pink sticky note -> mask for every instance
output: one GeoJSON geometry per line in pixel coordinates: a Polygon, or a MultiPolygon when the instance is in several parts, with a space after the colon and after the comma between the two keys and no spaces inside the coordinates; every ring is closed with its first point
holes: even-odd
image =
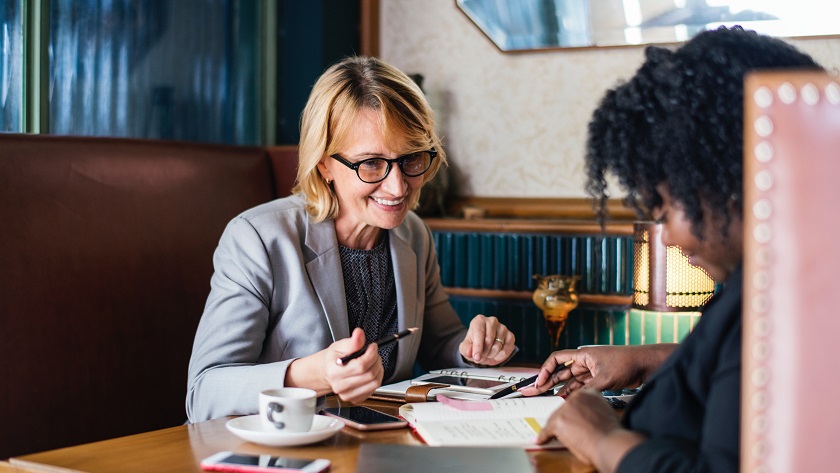
{"type": "Polygon", "coordinates": [[[437,401],[458,410],[467,411],[482,411],[493,410],[493,407],[491,403],[484,401],[476,401],[456,399],[440,394],[436,396],[437,401]]]}

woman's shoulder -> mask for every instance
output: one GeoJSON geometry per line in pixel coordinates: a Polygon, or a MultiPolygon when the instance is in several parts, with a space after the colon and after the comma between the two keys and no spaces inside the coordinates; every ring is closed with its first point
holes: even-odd
{"type": "Polygon", "coordinates": [[[248,220],[258,219],[268,214],[275,214],[279,212],[293,212],[305,213],[305,202],[300,196],[293,195],[266,202],[258,205],[242,212],[238,217],[248,220]]]}
{"type": "Polygon", "coordinates": [[[294,195],[263,203],[242,212],[231,220],[227,229],[236,233],[247,231],[240,227],[247,227],[264,236],[285,234],[304,235],[307,228],[311,227],[308,214],[305,208],[305,201],[299,196],[294,195]]]}

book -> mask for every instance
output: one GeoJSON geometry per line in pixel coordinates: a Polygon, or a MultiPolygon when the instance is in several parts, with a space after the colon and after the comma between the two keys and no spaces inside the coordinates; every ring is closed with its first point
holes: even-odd
{"type": "Polygon", "coordinates": [[[520,235],[513,234],[508,236],[508,255],[509,259],[508,270],[508,290],[523,290],[527,288],[521,286],[521,248],[520,235]]]}
{"type": "Polygon", "coordinates": [[[520,284],[523,290],[533,291],[537,287],[533,275],[537,273],[537,268],[536,259],[538,258],[535,241],[537,237],[534,235],[523,235],[521,248],[522,254],[520,262],[522,266],[520,274],[521,281],[520,284]]]}
{"type": "Polygon", "coordinates": [[[368,473],[391,473],[395,472],[410,473],[449,472],[468,473],[472,472],[489,473],[522,473],[534,471],[527,454],[521,449],[511,448],[450,447],[433,448],[417,445],[362,443],[359,449],[356,471],[368,473]]]}
{"type": "Polygon", "coordinates": [[[563,448],[557,440],[544,445],[536,445],[534,441],[551,414],[566,401],[558,395],[548,397],[523,397],[494,400],[472,401],[453,400],[439,396],[439,400],[448,399],[444,402],[426,403],[407,403],[399,408],[399,414],[429,446],[523,447],[529,449],[563,448]]]}
{"type": "Polygon", "coordinates": [[[509,285],[507,277],[509,264],[508,259],[508,247],[507,238],[503,235],[492,235],[494,248],[493,254],[496,260],[493,263],[493,283],[492,288],[503,290],[509,289],[509,285]]]}
{"type": "Polygon", "coordinates": [[[497,237],[496,235],[489,233],[480,234],[480,256],[479,271],[480,275],[478,287],[484,289],[497,289],[500,287],[494,285],[494,279],[497,270],[494,267],[494,255],[495,247],[494,243],[497,237]]]}
{"type": "Polygon", "coordinates": [[[473,288],[480,288],[481,272],[481,263],[482,261],[480,243],[481,239],[478,233],[470,233],[466,235],[467,243],[466,242],[467,253],[466,257],[467,265],[466,287],[473,288]]]}
{"type": "Polygon", "coordinates": [[[454,279],[453,272],[453,257],[454,237],[451,232],[439,232],[440,238],[440,245],[437,249],[438,253],[441,281],[442,286],[452,287],[454,279]]]}
{"type": "Polygon", "coordinates": [[[452,271],[453,277],[452,287],[468,287],[467,282],[468,265],[467,236],[465,233],[453,233],[453,243],[451,256],[453,267],[452,271]]]}

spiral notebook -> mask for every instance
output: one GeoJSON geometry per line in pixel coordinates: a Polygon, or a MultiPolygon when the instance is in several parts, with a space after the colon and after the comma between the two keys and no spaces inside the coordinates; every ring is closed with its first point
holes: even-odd
{"type": "Polygon", "coordinates": [[[440,384],[445,386],[428,391],[426,400],[431,401],[436,400],[436,395],[442,393],[454,398],[475,400],[486,399],[497,391],[503,389],[513,383],[518,382],[538,374],[540,368],[520,367],[494,367],[492,368],[457,368],[434,370],[413,379],[382,386],[374,392],[373,399],[402,402],[406,400],[406,392],[413,386],[418,386],[428,384],[440,384]]]}

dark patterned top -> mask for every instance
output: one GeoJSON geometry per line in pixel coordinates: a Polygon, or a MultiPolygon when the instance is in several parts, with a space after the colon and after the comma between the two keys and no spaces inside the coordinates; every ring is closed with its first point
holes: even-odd
{"type": "MultiPolygon", "coordinates": [[[[349,325],[351,330],[356,327],[362,328],[368,343],[397,332],[397,314],[396,291],[387,232],[382,242],[372,250],[362,250],[339,247],[348,311],[349,325]]],[[[378,348],[384,369],[384,379],[389,379],[395,370],[397,353],[396,354],[397,343],[378,348]]]]}

